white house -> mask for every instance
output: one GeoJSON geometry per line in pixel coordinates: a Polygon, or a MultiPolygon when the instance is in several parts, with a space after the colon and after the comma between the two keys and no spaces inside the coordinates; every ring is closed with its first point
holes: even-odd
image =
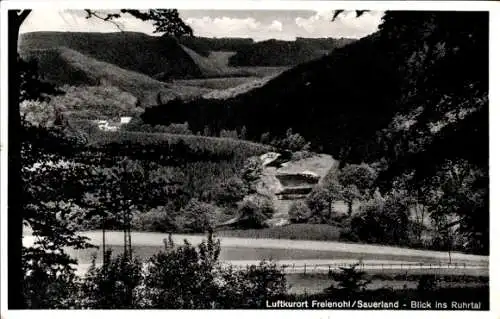
{"type": "Polygon", "coordinates": [[[121,125],[126,124],[127,124],[131,121],[132,117],[121,117],[120,119],[120,123],[121,125]]]}

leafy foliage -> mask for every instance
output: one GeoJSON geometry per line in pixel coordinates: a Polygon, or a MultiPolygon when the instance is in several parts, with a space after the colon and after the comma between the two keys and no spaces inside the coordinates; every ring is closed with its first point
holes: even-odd
{"type": "Polygon", "coordinates": [[[302,201],[295,201],[297,202],[293,202],[290,208],[288,213],[290,221],[294,223],[303,223],[308,221],[312,214],[310,209],[308,205],[302,201]]]}
{"type": "Polygon", "coordinates": [[[239,219],[238,224],[243,228],[261,228],[265,227],[265,221],[271,217],[274,213],[274,208],[272,203],[270,200],[257,197],[250,199],[246,199],[241,202],[238,207],[239,219]]]}
{"type": "Polygon", "coordinates": [[[428,292],[436,289],[437,288],[437,284],[436,279],[434,275],[425,275],[419,278],[417,289],[419,292],[428,293],[428,292]]]}
{"type": "Polygon", "coordinates": [[[295,65],[313,60],[319,58],[335,49],[343,46],[355,40],[345,38],[337,39],[330,38],[326,39],[314,39],[298,38],[294,41],[284,41],[272,39],[255,43],[246,47],[242,47],[236,54],[230,57],[229,61],[230,65],[245,66],[282,66],[295,65]]]}
{"type": "Polygon", "coordinates": [[[290,127],[286,132],[285,137],[271,141],[271,145],[272,145],[280,149],[295,151],[306,151],[310,149],[310,143],[307,143],[305,139],[301,135],[297,133],[293,133],[292,129],[290,127]]]}
{"type": "Polygon", "coordinates": [[[186,232],[202,233],[213,230],[215,213],[215,208],[212,204],[205,203],[195,199],[191,199],[185,207],[181,211],[177,216],[177,226],[181,231],[186,232]]]}
{"type": "Polygon", "coordinates": [[[409,242],[409,216],[408,206],[404,204],[404,201],[395,195],[384,198],[376,198],[361,207],[359,214],[353,217],[351,221],[351,232],[361,240],[365,242],[401,245],[407,245],[409,242]]]}
{"type": "Polygon", "coordinates": [[[237,139],[238,137],[238,132],[235,130],[230,131],[228,130],[221,130],[220,133],[220,137],[226,138],[230,138],[237,139]]]}
{"type": "Polygon", "coordinates": [[[376,177],[376,171],[367,164],[356,165],[350,164],[344,167],[337,173],[335,177],[330,177],[327,182],[327,188],[331,193],[331,198],[335,200],[342,200],[348,204],[348,215],[352,215],[353,203],[355,200],[368,199],[374,189],[374,184],[376,177]]]}
{"type": "Polygon", "coordinates": [[[60,88],[66,93],[60,96],[53,97],[50,102],[50,105],[62,110],[73,118],[94,120],[99,119],[114,119],[123,116],[132,116],[140,113],[144,111],[142,108],[138,107],[138,100],[135,96],[116,87],[112,86],[73,86],[65,85],[60,88]]]}
{"type": "Polygon", "coordinates": [[[38,68],[38,61],[34,59],[30,59],[25,62],[18,53],[17,59],[17,63],[20,80],[19,102],[28,101],[33,101],[46,102],[50,100],[50,96],[64,93],[51,84],[46,82],[42,81],[38,68]]]}
{"type": "MultiPolygon", "coordinates": [[[[355,269],[361,264],[359,262],[348,267],[339,267],[340,272],[331,272],[329,275],[336,281],[339,288],[343,291],[348,294],[352,294],[360,291],[365,289],[370,282],[371,281],[366,279],[366,273],[362,271],[355,269]]],[[[326,289],[326,293],[327,292],[331,291],[331,287],[326,289]]]]}
{"type": "Polygon", "coordinates": [[[140,119],[135,118],[130,122],[123,126],[123,130],[134,132],[160,133],[178,134],[189,135],[193,134],[189,128],[188,122],[182,123],[172,123],[167,126],[159,125],[155,125],[153,126],[148,124],[144,124],[140,119]]]}
{"type": "Polygon", "coordinates": [[[193,136],[177,134],[130,132],[103,132],[99,135],[95,135],[94,145],[110,152],[118,152],[118,148],[123,149],[119,151],[126,154],[138,156],[146,148],[148,149],[147,156],[152,157],[154,153],[160,155],[174,154],[188,161],[193,159],[214,160],[226,160],[234,158],[243,160],[248,157],[263,153],[271,149],[269,146],[245,141],[223,138],[216,138],[201,136],[193,136]]]}
{"type": "Polygon", "coordinates": [[[133,229],[141,231],[166,232],[173,231],[177,230],[177,225],[175,221],[175,207],[170,207],[174,205],[168,206],[160,206],[151,209],[145,212],[140,212],[136,211],[132,216],[131,225],[133,229]]]}
{"type": "Polygon", "coordinates": [[[151,307],[155,309],[206,309],[212,308],[212,301],[216,300],[217,290],[214,281],[216,266],[220,251],[220,245],[219,241],[215,241],[210,234],[208,240],[201,243],[197,248],[191,245],[186,241],[181,247],[174,247],[173,243],[171,239],[165,243],[165,250],[157,254],[150,259],[150,264],[144,278],[144,283],[147,288],[146,295],[151,302],[151,307]]]}
{"type": "Polygon", "coordinates": [[[80,307],[90,309],[129,309],[136,308],[140,301],[134,295],[134,290],[138,287],[142,280],[142,263],[137,259],[130,259],[129,256],[121,255],[113,258],[111,251],[107,251],[105,255],[106,261],[103,266],[97,267],[95,263],[95,256],[89,269],[82,281],[78,303],[80,307]]]}
{"type": "MultiPolygon", "coordinates": [[[[152,21],[153,23],[155,33],[161,33],[164,35],[172,35],[176,37],[186,36],[192,36],[193,32],[192,28],[188,25],[180,18],[179,13],[176,9],[151,9],[147,11],[134,10],[128,9],[121,9],[120,12],[123,13],[127,13],[143,21],[152,21]]],[[[113,17],[117,17],[116,15],[113,17]]]]}
{"type": "MultiPolygon", "coordinates": [[[[31,229],[35,240],[31,246],[22,248],[22,272],[24,276],[22,291],[28,308],[52,308],[65,305],[73,290],[74,270],[72,266],[77,263],[63,249],[67,247],[79,249],[92,247],[87,242],[86,238],[75,233],[81,217],[78,213],[78,205],[81,201],[84,187],[81,181],[87,174],[87,167],[71,160],[71,155],[82,147],[81,141],[72,136],[67,136],[60,122],[54,121],[52,127],[36,126],[24,120],[20,124],[21,158],[21,169],[20,173],[22,206],[21,214],[23,224],[31,229]]],[[[53,88],[41,82],[35,69],[25,70],[35,64],[22,64],[20,78],[21,87],[25,90],[21,95],[21,99],[26,98],[44,100],[44,93],[53,93],[53,88]]]]}
{"type": "MultiPolygon", "coordinates": [[[[470,184],[468,196],[474,200],[464,200],[459,192],[448,192],[446,197],[457,197],[447,203],[451,206],[467,212],[459,218],[460,231],[469,238],[470,245],[460,248],[484,253],[488,251],[487,193],[488,154],[488,15],[483,12],[388,12],[384,16],[379,32],[336,50],[326,57],[295,67],[270,81],[264,86],[225,101],[200,99],[184,103],[171,103],[166,107],[148,109],[143,117],[146,122],[161,123],[172,121],[188,121],[194,130],[208,126],[217,130],[237,128],[246,125],[249,138],[256,140],[268,131],[271,140],[290,127],[310,142],[312,149],[330,153],[341,162],[340,168],[346,163],[376,163],[379,173],[375,182],[382,192],[392,192],[392,182],[404,174],[409,174],[406,191],[416,194],[431,186],[436,194],[441,192],[441,186],[433,182],[434,177],[454,170],[445,163],[465,161],[480,173],[476,183],[470,184]]],[[[365,196],[365,186],[347,182],[343,198],[348,204],[365,196]]],[[[420,205],[433,206],[433,200],[418,197],[420,205]]]]}
{"type": "Polygon", "coordinates": [[[242,178],[245,182],[249,184],[259,179],[262,172],[262,164],[260,158],[255,156],[253,156],[248,158],[245,162],[244,166],[242,169],[242,178]]]}
{"type": "Polygon", "coordinates": [[[221,271],[220,280],[221,281],[218,301],[222,308],[230,308],[257,309],[263,307],[267,300],[276,296],[282,296],[286,294],[288,288],[285,275],[276,264],[266,261],[262,261],[257,265],[252,265],[242,270],[235,271],[231,268],[221,271]]]}
{"type": "Polygon", "coordinates": [[[248,190],[245,184],[241,179],[237,177],[233,177],[225,181],[220,185],[216,185],[215,195],[214,193],[215,201],[220,205],[231,205],[243,199],[243,197],[248,194],[248,190]]]}
{"type": "Polygon", "coordinates": [[[315,187],[310,194],[306,197],[306,203],[311,213],[312,217],[312,221],[322,223],[327,222],[330,217],[331,210],[332,194],[326,189],[322,187],[315,187]]]}

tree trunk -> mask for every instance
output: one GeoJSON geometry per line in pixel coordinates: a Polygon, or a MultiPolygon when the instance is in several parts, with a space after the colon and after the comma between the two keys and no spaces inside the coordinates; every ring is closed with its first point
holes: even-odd
{"type": "Polygon", "coordinates": [[[8,10],[8,17],[8,113],[8,217],[8,279],[8,309],[26,309],[26,302],[23,291],[24,285],[24,278],[22,258],[23,216],[23,207],[22,196],[23,188],[21,174],[21,121],[19,100],[20,92],[20,88],[18,64],[18,44],[19,30],[21,25],[31,12],[31,10],[8,10]]]}
{"type": "Polygon", "coordinates": [[[350,216],[352,215],[353,207],[353,202],[352,200],[348,202],[348,215],[350,216]]]}
{"type": "Polygon", "coordinates": [[[332,216],[332,208],[333,200],[330,200],[329,203],[329,217],[331,220],[332,216]]]}
{"type": "Polygon", "coordinates": [[[106,261],[106,256],[105,258],[106,253],[105,234],[105,220],[103,216],[102,223],[102,249],[103,257],[102,261],[103,265],[103,269],[106,269],[105,265],[106,261]]]}
{"type": "Polygon", "coordinates": [[[21,148],[20,133],[21,123],[19,103],[20,86],[19,79],[17,55],[17,50],[20,22],[20,18],[17,11],[9,10],[8,15],[8,127],[8,237],[8,309],[21,309],[26,308],[25,300],[23,292],[22,250],[23,212],[23,204],[20,195],[23,192],[21,174],[21,148]]]}

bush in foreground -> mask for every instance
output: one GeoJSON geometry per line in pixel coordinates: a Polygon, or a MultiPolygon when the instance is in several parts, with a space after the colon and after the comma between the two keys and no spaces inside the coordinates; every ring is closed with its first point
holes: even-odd
{"type": "Polygon", "coordinates": [[[237,270],[219,263],[220,243],[210,234],[206,240],[195,247],[186,241],[181,245],[175,245],[171,237],[165,241],[164,250],[156,254],[145,263],[120,256],[112,258],[108,252],[106,265],[99,267],[93,265],[81,284],[79,293],[76,297],[77,308],[104,309],[197,309],[230,308],[263,308],[266,299],[286,294],[287,288],[285,275],[274,263],[265,262],[237,270]]]}

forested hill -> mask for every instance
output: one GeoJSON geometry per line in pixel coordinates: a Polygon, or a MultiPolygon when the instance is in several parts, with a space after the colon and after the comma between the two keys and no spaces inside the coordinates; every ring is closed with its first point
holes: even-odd
{"type": "MultiPolygon", "coordinates": [[[[463,26],[456,18],[457,14],[439,13],[419,16],[418,13],[395,12],[387,14],[379,32],[336,50],[329,55],[317,60],[303,64],[285,72],[262,87],[226,100],[211,100],[199,99],[189,103],[177,101],[148,110],[142,118],[147,122],[153,124],[188,121],[194,131],[201,131],[206,126],[212,126],[215,131],[225,128],[237,128],[245,125],[251,138],[258,139],[262,133],[269,132],[273,135],[283,134],[289,127],[332,154],[350,161],[372,160],[388,156],[387,139],[398,138],[427,140],[453,127],[461,127],[463,121],[471,116],[480,122],[482,111],[487,110],[488,70],[488,25],[484,25],[483,12],[466,16],[468,20],[474,20],[475,25],[463,26]],[[420,137],[413,136],[409,127],[420,130],[420,137]],[[431,32],[422,32],[431,23],[431,32]]],[[[476,131],[487,126],[477,125],[476,131]]]]}
{"type": "Polygon", "coordinates": [[[355,41],[355,39],[342,38],[338,39],[330,38],[320,38],[316,39],[308,38],[298,38],[294,41],[285,41],[273,39],[255,43],[250,46],[243,47],[232,56],[229,61],[230,65],[237,66],[280,66],[295,65],[316,59],[328,54],[333,50],[341,47],[355,41]]]}
{"type": "Polygon", "coordinates": [[[404,185],[418,184],[418,196],[426,195],[434,209],[462,216],[464,231],[482,238],[479,250],[485,252],[488,240],[488,69],[488,13],[452,12],[421,13],[417,12],[387,12],[377,33],[341,48],[321,59],[300,65],[282,74],[262,87],[226,100],[197,100],[191,103],[176,101],[146,111],[143,115],[144,121],[151,124],[164,124],[188,121],[192,131],[201,131],[206,125],[216,132],[222,129],[246,128],[248,136],[257,140],[262,133],[270,132],[271,137],[282,136],[288,127],[301,134],[317,148],[329,153],[343,162],[371,162],[381,171],[379,182],[386,181],[389,188],[402,178],[404,185]],[[443,194],[443,187],[449,188],[445,193],[455,195],[437,200],[436,194],[443,194]]]}
{"type": "Polygon", "coordinates": [[[174,38],[162,37],[152,37],[142,33],[132,32],[99,33],[83,32],[34,32],[21,34],[19,44],[20,53],[43,49],[56,49],[62,47],[68,48],[95,59],[112,64],[124,69],[142,73],[152,77],[162,72],[177,77],[202,76],[201,72],[174,38]]]}
{"type": "Polygon", "coordinates": [[[315,39],[299,38],[295,41],[281,41],[273,40],[261,42],[255,42],[251,39],[239,38],[218,38],[184,37],[178,39],[168,36],[149,36],[143,33],[133,32],[94,33],[90,32],[33,32],[21,34],[19,44],[19,51],[25,56],[36,51],[65,47],[92,58],[115,65],[121,68],[141,73],[160,80],[171,78],[194,78],[236,76],[245,76],[252,75],[247,72],[233,68],[241,66],[290,66],[315,59],[352,40],[348,39],[315,39]],[[227,63],[218,63],[209,57],[212,52],[227,52],[232,56],[229,62],[233,67],[228,66],[227,63]]]}
{"type": "Polygon", "coordinates": [[[273,135],[283,134],[289,126],[329,152],[336,153],[347,138],[355,133],[360,138],[373,136],[373,132],[386,127],[392,118],[394,105],[398,92],[395,68],[384,54],[383,49],[377,39],[379,35],[373,35],[338,50],[333,53],[318,60],[303,64],[285,72],[262,87],[226,100],[208,100],[200,99],[186,105],[179,101],[169,103],[166,108],[161,107],[149,109],[142,118],[147,122],[160,124],[166,121],[189,121],[191,128],[195,131],[200,131],[207,125],[213,127],[214,131],[227,128],[247,127],[249,136],[257,140],[263,132],[269,132],[273,135]]]}

